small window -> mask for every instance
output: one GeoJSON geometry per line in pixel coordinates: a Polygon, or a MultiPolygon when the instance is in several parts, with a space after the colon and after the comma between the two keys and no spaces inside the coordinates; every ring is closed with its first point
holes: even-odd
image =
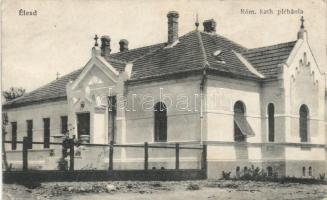
{"type": "Polygon", "coordinates": [[[304,167],[302,167],[302,176],[306,176],[306,168],[304,167]]]}
{"type": "Polygon", "coordinates": [[[16,150],[17,148],[17,122],[11,122],[12,137],[12,141],[11,146],[12,150],[16,150]]]}
{"type": "Polygon", "coordinates": [[[273,177],[273,170],[271,166],[268,166],[267,169],[267,175],[271,177],[272,175],[273,177]]]}
{"type": "Polygon", "coordinates": [[[224,53],[220,50],[218,50],[214,52],[213,55],[217,62],[221,63],[225,63],[225,62],[223,58],[224,53]]]}
{"type": "Polygon", "coordinates": [[[309,176],[312,176],[312,168],[311,165],[308,169],[309,176]]]}
{"type": "Polygon", "coordinates": [[[167,140],[167,108],[165,104],[161,102],[159,102],[155,105],[154,109],[155,127],[154,126],[155,132],[155,141],[158,142],[166,142],[167,140]]]}
{"type": "Polygon", "coordinates": [[[244,169],[244,173],[247,173],[248,169],[245,165],[244,169]]]}
{"type": "Polygon", "coordinates": [[[270,142],[274,142],[275,138],[275,125],[274,112],[275,114],[274,108],[274,104],[270,103],[268,105],[268,141],[270,142]]]}

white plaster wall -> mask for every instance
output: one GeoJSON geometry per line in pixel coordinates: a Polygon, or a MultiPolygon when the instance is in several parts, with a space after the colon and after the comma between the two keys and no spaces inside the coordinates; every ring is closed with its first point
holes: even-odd
{"type": "Polygon", "coordinates": [[[298,48],[295,50],[297,51],[289,61],[289,66],[284,66],[284,81],[286,100],[286,112],[285,114],[289,116],[289,120],[285,130],[286,134],[286,140],[289,142],[300,142],[299,131],[299,109],[302,104],[306,104],[309,109],[309,143],[325,144],[324,128],[325,108],[325,77],[318,68],[322,66],[317,66],[315,59],[306,40],[300,40],[298,48]]]}
{"type": "Polygon", "coordinates": [[[246,142],[261,142],[262,138],[261,129],[261,120],[260,88],[259,84],[251,81],[245,81],[220,77],[209,77],[207,83],[207,109],[206,113],[207,121],[207,134],[206,140],[211,141],[234,141],[234,124],[233,120],[234,110],[234,105],[237,101],[241,101],[245,104],[246,114],[245,112],[246,118],[255,133],[255,137],[248,137],[246,142]]]}
{"type": "Polygon", "coordinates": [[[168,108],[167,115],[167,141],[170,142],[196,141],[200,141],[200,98],[195,96],[200,94],[200,76],[198,77],[191,77],[179,80],[170,80],[153,83],[147,83],[140,85],[132,85],[128,86],[128,92],[127,96],[129,104],[128,105],[128,109],[125,113],[126,117],[126,134],[125,139],[126,143],[135,143],[154,142],[154,113],[153,108],[155,104],[161,100],[164,101],[168,108]],[[178,102],[186,102],[184,103],[176,103],[178,102]]]}
{"type": "Polygon", "coordinates": [[[273,103],[274,107],[275,127],[275,133],[274,142],[285,142],[285,114],[284,116],[285,110],[285,101],[284,88],[283,90],[281,81],[275,80],[273,81],[266,82],[262,84],[261,95],[261,116],[262,120],[261,124],[262,128],[261,130],[262,134],[262,142],[269,142],[268,139],[268,105],[269,103],[273,103]]]}
{"type": "MultiPolygon", "coordinates": [[[[7,112],[8,114],[9,123],[7,127],[7,132],[6,139],[10,141],[12,137],[11,126],[11,122],[17,122],[17,140],[22,142],[23,137],[27,136],[27,125],[26,120],[33,120],[33,141],[38,142],[43,142],[44,140],[43,118],[50,118],[50,140],[52,143],[55,139],[51,136],[57,135],[61,135],[61,121],[60,117],[68,114],[67,109],[67,101],[58,101],[60,102],[46,103],[37,105],[33,105],[6,110],[3,110],[3,112],[7,112]]],[[[38,145],[34,144],[32,149],[43,149],[43,145],[38,145]]],[[[17,149],[22,149],[22,145],[17,144],[17,149]]],[[[11,149],[11,144],[6,145],[8,150],[11,149]]]]}

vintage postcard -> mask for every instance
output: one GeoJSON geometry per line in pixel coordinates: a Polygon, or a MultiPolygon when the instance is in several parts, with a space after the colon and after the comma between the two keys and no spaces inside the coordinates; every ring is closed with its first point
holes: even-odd
{"type": "Polygon", "coordinates": [[[159,1],[143,0],[72,0],[2,0],[1,5],[1,53],[2,185],[2,199],[60,199],[75,200],[79,199],[130,200],[170,199],[174,200],[225,199],[327,199],[327,87],[326,82],[327,60],[327,11],[326,0],[203,0],[163,0],[159,1]]]}

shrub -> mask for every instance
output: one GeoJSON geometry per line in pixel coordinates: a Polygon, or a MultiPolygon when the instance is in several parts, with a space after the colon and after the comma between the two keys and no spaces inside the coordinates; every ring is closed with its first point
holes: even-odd
{"type": "Polygon", "coordinates": [[[325,173],[321,173],[323,174],[319,174],[319,178],[320,180],[324,180],[325,178],[325,173]]]}
{"type": "Polygon", "coordinates": [[[60,158],[60,160],[56,163],[58,163],[58,167],[56,167],[60,170],[68,170],[68,163],[64,158],[60,158]]]}
{"type": "Polygon", "coordinates": [[[187,187],[187,190],[200,190],[200,186],[197,184],[190,183],[187,187]]]}
{"type": "Polygon", "coordinates": [[[222,171],[222,179],[227,180],[231,179],[230,178],[231,172],[228,172],[222,171]]]}

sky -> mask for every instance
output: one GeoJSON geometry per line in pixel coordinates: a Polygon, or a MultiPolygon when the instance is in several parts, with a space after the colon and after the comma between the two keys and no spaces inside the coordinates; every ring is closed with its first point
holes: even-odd
{"type": "Polygon", "coordinates": [[[1,62],[2,72],[2,89],[6,90],[10,87],[22,87],[30,91],[56,79],[56,73],[63,75],[84,66],[91,57],[91,49],[94,44],[94,34],[110,36],[112,52],[117,52],[119,48],[119,39],[128,39],[130,49],[167,41],[167,20],[166,15],[169,11],[174,10],[179,12],[179,36],[195,29],[194,25],[196,13],[198,13],[202,31],[202,20],[213,19],[217,22],[217,33],[226,37],[248,48],[258,47],[296,40],[297,31],[299,30],[301,14],[277,14],[278,9],[302,9],[311,48],[322,71],[327,71],[326,63],[327,38],[327,24],[326,0],[289,0],[285,1],[279,0],[268,0],[264,1],[256,0],[183,0],[177,1],[163,0],[159,1],[141,0],[68,0],[2,0],[1,62]],[[18,16],[19,9],[30,11],[37,10],[37,16],[18,16]],[[253,9],[258,13],[253,15],[242,14],[240,9],[253,9]],[[275,13],[264,15],[259,13],[259,9],[272,9],[275,13]]]}

